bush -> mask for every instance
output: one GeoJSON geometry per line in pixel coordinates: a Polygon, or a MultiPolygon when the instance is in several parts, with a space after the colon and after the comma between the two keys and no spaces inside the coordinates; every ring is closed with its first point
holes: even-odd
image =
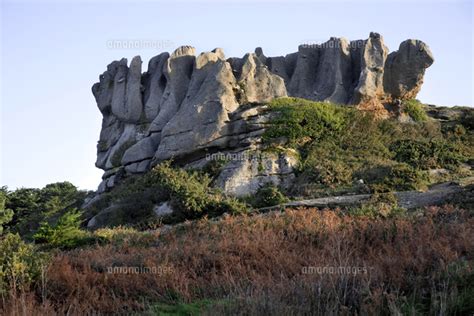
{"type": "Polygon", "coordinates": [[[417,100],[413,99],[411,100],[405,101],[402,108],[404,112],[408,114],[415,122],[422,122],[427,121],[428,117],[426,113],[423,108],[423,105],[417,100]]]}
{"type": "Polygon", "coordinates": [[[158,165],[152,170],[150,175],[163,191],[169,196],[171,203],[177,214],[174,214],[175,220],[193,219],[203,217],[204,215],[217,216],[226,213],[234,214],[246,212],[246,205],[238,200],[224,196],[218,191],[210,187],[211,179],[207,176],[195,171],[185,171],[187,170],[171,167],[171,162],[165,162],[158,165]]]}
{"type": "Polygon", "coordinates": [[[253,197],[249,201],[252,206],[259,208],[277,205],[282,204],[288,202],[288,198],[280,191],[278,187],[270,183],[264,186],[257,191],[253,197]]]}
{"type": "Polygon", "coordinates": [[[466,160],[457,147],[442,140],[433,140],[429,141],[406,139],[396,141],[389,147],[394,154],[394,158],[396,161],[406,163],[417,169],[422,169],[426,170],[432,168],[444,168],[455,169],[462,162],[466,160]]]}
{"type": "Polygon", "coordinates": [[[196,172],[191,171],[189,172],[183,169],[175,169],[171,167],[169,163],[163,163],[154,168],[152,172],[157,182],[169,195],[175,207],[181,210],[191,217],[199,213],[202,213],[209,204],[207,198],[210,193],[210,179],[204,175],[200,175],[196,172]]]}
{"type": "Polygon", "coordinates": [[[309,140],[317,140],[328,134],[338,131],[343,127],[344,120],[343,113],[343,109],[332,104],[317,102],[296,98],[280,98],[272,100],[269,104],[270,111],[279,113],[274,119],[270,128],[265,133],[263,138],[270,142],[272,139],[287,138],[289,145],[296,146],[301,144],[309,140]]]}
{"type": "Polygon", "coordinates": [[[36,251],[33,245],[28,244],[23,241],[18,234],[14,234],[8,233],[0,239],[0,292],[3,298],[7,294],[9,290],[14,294],[20,292],[26,291],[41,275],[42,269],[46,262],[46,258],[45,255],[36,251]]]}
{"type": "Polygon", "coordinates": [[[60,217],[55,225],[51,225],[47,222],[41,223],[40,227],[34,236],[35,243],[46,243],[51,246],[65,248],[73,248],[88,242],[89,233],[80,229],[81,221],[81,213],[77,211],[72,211],[66,213],[60,217]]]}
{"type": "Polygon", "coordinates": [[[377,185],[371,187],[376,191],[380,191],[383,192],[397,190],[395,191],[418,190],[425,189],[428,178],[427,173],[413,168],[406,164],[397,164],[390,167],[388,175],[383,179],[381,185],[377,186],[377,185]]]}
{"type": "Polygon", "coordinates": [[[14,213],[13,218],[9,226],[10,231],[19,233],[23,238],[30,239],[34,234],[38,228],[40,223],[44,221],[49,221],[55,218],[60,214],[72,210],[81,206],[86,196],[87,192],[78,190],[74,185],[68,182],[59,182],[46,185],[43,189],[21,188],[11,192],[7,192],[6,197],[5,205],[7,209],[11,209],[14,213]]]}
{"type": "Polygon", "coordinates": [[[399,207],[398,205],[396,196],[391,192],[385,193],[376,193],[371,196],[369,200],[365,202],[359,207],[353,208],[349,210],[348,214],[354,216],[361,216],[368,217],[372,219],[381,217],[384,218],[391,217],[402,216],[406,214],[406,209],[399,207]]]}
{"type": "Polygon", "coordinates": [[[163,218],[163,223],[173,223],[189,219],[195,219],[205,216],[218,216],[224,213],[236,214],[246,212],[247,205],[236,199],[225,196],[218,190],[211,187],[211,178],[201,171],[190,171],[180,168],[171,167],[171,162],[167,161],[156,166],[146,174],[127,178],[110,192],[105,193],[101,199],[88,208],[86,217],[91,217],[110,206],[114,206],[113,213],[109,214],[110,218],[106,219],[110,226],[115,226],[129,224],[139,225],[151,222],[156,218],[153,212],[153,206],[169,200],[174,213],[163,218]]]}
{"type": "Polygon", "coordinates": [[[13,211],[5,207],[6,195],[4,191],[0,191],[0,234],[2,234],[4,229],[3,225],[7,224],[12,220],[13,216],[13,211]]]}
{"type": "Polygon", "coordinates": [[[311,154],[301,167],[307,179],[313,183],[317,183],[334,188],[340,185],[346,185],[351,183],[353,171],[351,166],[349,166],[347,159],[343,159],[334,152],[330,153],[327,156],[323,154],[317,155],[314,151],[311,154]]]}
{"type": "Polygon", "coordinates": [[[389,159],[390,154],[384,143],[384,134],[381,127],[381,123],[374,119],[373,115],[368,114],[355,111],[348,111],[345,114],[345,120],[344,129],[332,135],[325,135],[325,138],[306,146],[306,154],[299,168],[300,176],[313,183],[315,183],[335,189],[339,189],[351,185],[357,174],[369,165],[377,164],[381,161],[389,159]]]}

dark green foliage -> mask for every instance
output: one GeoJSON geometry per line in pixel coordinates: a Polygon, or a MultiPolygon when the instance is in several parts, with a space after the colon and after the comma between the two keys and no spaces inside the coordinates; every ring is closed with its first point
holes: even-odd
{"type": "Polygon", "coordinates": [[[447,168],[453,169],[466,159],[466,158],[461,155],[459,149],[453,145],[441,140],[433,140],[429,141],[406,139],[396,141],[389,147],[394,154],[394,158],[396,161],[403,162],[410,164],[412,167],[420,169],[447,168]]]}
{"type": "Polygon", "coordinates": [[[352,170],[351,161],[349,161],[345,151],[333,142],[321,142],[310,147],[307,157],[303,162],[300,167],[301,172],[304,174],[306,181],[308,181],[331,187],[348,184],[352,182],[352,170]]]}
{"type": "Polygon", "coordinates": [[[379,120],[369,113],[325,103],[314,102],[292,98],[282,98],[271,102],[269,107],[276,115],[264,138],[269,148],[281,146],[291,146],[298,150],[301,158],[294,187],[290,190],[291,194],[299,196],[322,196],[345,192],[355,192],[425,189],[429,183],[428,174],[425,170],[437,168],[445,168],[456,174],[461,163],[473,160],[474,136],[462,126],[446,126],[435,120],[427,120],[423,107],[418,101],[407,101],[404,108],[414,119],[416,123],[402,123],[394,119],[379,120]]]}
{"type": "Polygon", "coordinates": [[[451,283],[456,285],[455,289],[456,289],[457,294],[454,299],[450,301],[447,307],[448,313],[446,314],[455,315],[462,315],[467,314],[474,311],[474,273],[471,267],[467,261],[463,260],[462,262],[448,266],[448,271],[445,277],[451,281],[451,283]]]}
{"type": "Polygon", "coordinates": [[[102,194],[99,200],[94,203],[85,210],[85,218],[90,218],[102,211],[113,205],[113,215],[107,218],[107,222],[108,226],[115,226],[123,224],[135,224],[153,217],[153,207],[161,202],[166,201],[169,197],[151,175],[149,172],[148,174],[137,176],[132,176],[125,179],[111,191],[102,194]]]}
{"type": "Polygon", "coordinates": [[[376,191],[391,191],[395,190],[397,191],[416,190],[425,189],[428,181],[428,177],[426,172],[419,170],[414,168],[409,165],[401,163],[389,167],[388,170],[389,170],[388,174],[383,178],[382,182],[376,183],[371,187],[376,191]]]}
{"type": "Polygon", "coordinates": [[[126,224],[138,224],[149,221],[154,218],[153,207],[161,202],[169,201],[175,212],[171,215],[163,219],[164,224],[178,222],[188,219],[194,219],[206,216],[218,216],[224,213],[236,214],[246,212],[247,206],[238,200],[226,196],[211,186],[211,178],[201,171],[190,171],[179,168],[172,167],[170,162],[163,162],[146,174],[128,178],[110,192],[103,194],[101,199],[87,210],[87,218],[90,218],[113,204],[113,217],[107,219],[109,226],[114,226],[126,224]]]}
{"type": "Polygon", "coordinates": [[[40,211],[40,195],[41,191],[40,189],[26,188],[20,188],[7,194],[6,207],[13,210],[14,212],[13,224],[17,224],[24,218],[27,216],[31,216],[40,211]]]}
{"type": "Polygon", "coordinates": [[[274,185],[270,183],[266,185],[261,188],[249,199],[249,203],[254,207],[259,208],[283,204],[290,200],[281,192],[279,188],[274,185]]]}
{"type": "Polygon", "coordinates": [[[460,120],[460,122],[467,130],[474,131],[474,109],[473,111],[472,108],[468,111],[466,111],[466,113],[460,120]]]}
{"type": "Polygon", "coordinates": [[[13,211],[5,207],[6,195],[6,189],[4,186],[0,191],[0,234],[4,233],[3,232],[3,225],[7,224],[12,220],[13,216],[13,211]]]}
{"type": "Polygon", "coordinates": [[[8,225],[8,229],[13,232],[18,232],[23,237],[30,238],[39,227],[39,223],[44,221],[53,222],[63,213],[72,210],[81,206],[87,194],[87,191],[79,191],[75,186],[68,182],[60,182],[46,185],[43,189],[26,188],[22,188],[9,192],[5,190],[6,194],[6,198],[5,205],[7,209],[11,209],[14,213],[12,221],[8,225]]]}
{"type": "Polygon", "coordinates": [[[36,234],[33,236],[36,243],[46,243],[52,247],[73,248],[83,243],[88,234],[86,231],[80,229],[81,223],[81,213],[77,211],[69,211],[60,217],[55,224],[51,225],[47,222],[42,222],[36,234]]]}
{"type": "Polygon", "coordinates": [[[303,99],[295,98],[279,98],[272,101],[269,105],[270,110],[280,114],[272,121],[273,125],[265,132],[264,137],[269,140],[283,137],[287,139],[290,145],[297,145],[310,140],[317,140],[329,134],[339,131],[343,126],[344,120],[342,114],[342,110],[330,104],[319,102],[314,102],[303,99]]]}
{"type": "Polygon", "coordinates": [[[348,210],[347,214],[351,216],[362,216],[367,217],[372,219],[377,218],[382,218],[391,217],[402,216],[406,214],[406,210],[398,206],[396,196],[391,192],[384,193],[376,193],[372,195],[370,199],[361,204],[359,207],[351,208],[348,210]]]}
{"type": "Polygon", "coordinates": [[[178,220],[199,218],[205,215],[213,216],[217,216],[227,212],[231,214],[242,213],[246,211],[246,205],[234,199],[223,196],[219,191],[212,189],[210,185],[211,179],[206,175],[193,171],[188,171],[181,169],[172,167],[168,161],[157,166],[151,171],[150,175],[161,188],[165,192],[169,195],[171,203],[175,211],[174,217],[178,220]]]}
{"type": "Polygon", "coordinates": [[[205,176],[201,176],[196,172],[188,172],[182,169],[174,169],[167,163],[159,165],[153,169],[152,174],[156,181],[170,196],[173,206],[180,210],[186,217],[193,217],[203,213],[205,209],[209,206],[208,196],[211,192],[209,187],[210,179],[205,176]]]}
{"type": "Polygon", "coordinates": [[[413,100],[408,100],[403,103],[402,107],[403,111],[409,115],[415,122],[422,122],[427,121],[428,117],[426,113],[423,108],[423,106],[418,100],[412,99],[413,100]]]}
{"type": "Polygon", "coordinates": [[[126,150],[130,148],[131,146],[135,144],[135,141],[131,140],[129,140],[120,145],[120,147],[115,151],[110,159],[110,161],[114,167],[120,166],[121,164],[121,160],[126,150]]]}

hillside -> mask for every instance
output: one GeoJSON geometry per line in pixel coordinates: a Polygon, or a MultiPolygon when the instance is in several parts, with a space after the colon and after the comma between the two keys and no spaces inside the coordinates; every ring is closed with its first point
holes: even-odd
{"type": "Polygon", "coordinates": [[[78,191],[73,185],[66,183],[53,184],[41,189],[3,190],[4,214],[12,209],[13,220],[6,221],[0,248],[2,255],[2,314],[42,314],[129,313],[194,315],[199,314],[315,314],[342,313],[465,314],[474,310],[472,298],[473,231],[472,110],[467,108],[438,108],[409,101],[408,121],[396,119],[381,120],[349,108],[297,99],[278,99],[267,106],[280,114],[264,136],[266,147],[261,152],[275,155],[290,151],[301,162],[290,187],[264,185],[256,194],[235,198],[213,187],[222,161],[204,169],[186,170],[169,163],[160,164],[145,175],[131,176],[95,201],[95,193],[78,191]],[[90,218],[95,218],[95,227],[123,225],[115,228],[102,228],[92,231],[90,218]],[[441,199],[422,199],[433,192],[442,192],[441,199]],[[309,123],[298,128],[301,117],[309,123]]]}

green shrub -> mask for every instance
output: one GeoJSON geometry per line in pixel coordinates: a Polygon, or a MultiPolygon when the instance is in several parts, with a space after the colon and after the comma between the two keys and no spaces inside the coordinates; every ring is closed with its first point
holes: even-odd
{"type": "Polygon", "coordinates": [[[372,189],[377,192],[397,191],[416,190],[425,189],[428,180],[428,176],[426,172],[418,170],[406,164],[397,164],[389,167],[388,175],[380,182],[376,183],[372,185],[372,189]]]}
{"type": "Polygon", "coordinates": [[[249,201],[252,206],[259,208],[283,204],[290,200],[281,192],[279,188],[274,185],[270,183],[258,189],[258,190],[252,197],[249,201]]]}
{"type": "Polygon", "coordinates": [[[245,204],[234,199],[225,197],[218,191],[210,187],[211,180],[207,175],[194,171],[187,171],[183,169],[171,167],[170,162],[165,162],[156,166],[151,172],[151,177],[153,177],[155,182],[159,184],[161,189],[168,194],[172,205],[178,214],[174,214],[176,219],[180,220],[185,219],[193,219],[201,217],[205,215],[217,216],[226,212],[232,214],[245,212],[246,208],[245,204]]]}
{"type": "Polygon", "coordinates": [[[102,198],[87,209],[86,218],[94,216],[104,209],[112,205],[114,206],[113,213],[106,215],[111,217],[106,219],[110,227],[121,225],[155,225],[156,223],[153,211],[154,206],[168,200],[175,212],[163,218],[163,223],[174,223],[189,219],[194,219],[206,216],[218,216],[224,213],[236,214],[245,212],[248,206],[235,199],[226,196],[211,186],[212,179],[201,170],[187,170],[177,167],[172,167],[171,162],[167,161],[156,166],[150,171],[143,175],[128,177],[112,190],[102,195],[102,198]]]}
{"type": "MultiPolygon", "coordinates": [[[[322,139],[306,146],[306,155],[303,155],[303,159],[299,169],[301,177],[312,183],[324,185],[334,189],[338,189],[351,185],[358,174],[369,165],[379,164],[381,161],[389,159],[390,153],[384,143],[384,135],[380,126],[381,124],[372,115],[355,111],[347,111],[345,114],[345,120],[344,129],[331,135],[327,135],[322,139]]],[[[357,179],[363,178],[358,175],[357,179]]]]}
{"type": "Polygon", "coordinates": [[[474,131],[474,110],[471,108],[467,108],[466,111],[467,113],[460,119],[460,123],[467,129],[471,131],[474,131]]]}
{"type": "Polygon", "coordinates": [[[328,134],[341,130],[344,124],[343,109],[329,103],[315,102],[303,99],[295,98],[279,98],[269,102],[269,110],[278,114],[272,121],[271,125],[264,134],[264,139],[271,142],[272,139],[284,138],[288,140],[289,145],[296,146],[301,144],[309,140],[317,140],[328,134]]]}
{"type": "Polygon", "coordinates": [[[4,191],[0,191],[0,236],[3,232],[4,228],[3,226],[11,221],[13,217],[13,211],[5,207],[6,195],[4,191]]]}
{"type": "Polygon", "coordinates": [[[415,122],[422,122],[427,121],[428,117],[426,113],[423,108],[423,106],[418,100],[412,99],[404,102],[402,107],[403,111],[409,115],[415,122]]]}
{"type": "Polygon", "coordinates": [[[406,214],[406,209],[399,207],[398,205],[396,196],[391,192],[385,193],[376,193],[371,196],[369,200],[363,203],[358,207],[353,208],[348,211],[348,214],[354,216],[362,216],[371,218],[375,218],[384,217],[382,218],[402,216],[406,214]]]}
{"type": "Polygon", "coordinates": [[[183,169],[176,169],[171,167],[169,163],[163,163],[154,168],[152,172],[157,182],[169,195],[175,207],[187,215],[193,217],[200,213],[204,212],[205,208],[209,205],[208,196],[211,192],[209,187],[210,183],[210,179],[206,175],[201,175],[196,172],[191,171],[189,172],[183,169]]]}
{"type": "Polygon", "coordinates": [[[338,156],[328,157],[314,155],[314,153],[304,162],[303,171],[305,174],[307,179],[313,183],[317,183],[334,188],[341,185],[346,185],[351,183],[353,171],[352,167],[345,161],[338,156]]]}
{"type": "Polygon", "coordinates": [[[217,178],[222,170],[222,168],[227,164],[228,160],[224,158],[219,158],[221,159],[213,159],[206,164],[200,171],[201,173],[206,174],[212,179],[213,179],[217,178]]]}
{"type": "Polygon", "coordinates": [[[13,219],[8,225],[10,231],[19,233],[24,239],[31,239],[38,228],[40,223],[44,221],[49,221],[55,218],[60,214],[72,210],[81,206],[88,192],[79,190],[72,184],[68,182],[59,182],[46,185],[43,189],[22,188],[6,193],[5,207],[13,211],[13,219]]]}
{"type": "Polygon", "coordinates": [[[110,161],[114,167],[120,166],[121,164],[121,160],[124,154],[131,146],[135,144],[135,141],[130,139],[121,144],[119,148],[115,151],[110,159],[110,161]]]}
{"type": "Polygon", "coordinates": [[[32,284],[34,282],[40,278],[43,269],[46,262],[46,256],[42,253],[36,251],[33,245],[25,243],[18,234],[14,234],[8,233],[0,239],[0,292],[3,298],[10,291],[13,293],[22,292],[28,289],[32,284]]]}
{"type": "Polygon", "coordinates": [[[88,237],[90,237],[88,232],[80,229],[82,213],[76,211],[70,211],[61,216],[55,224],[51,225],[47,222],[42,222],[34,237],[35,242],[40,243],[45,243],[53,247],[72,248],[87,243],[88,237]]]}
{"type": "Polygon", "coordinates": [[[408,139],[396,140],[390,147],[391,150],[394,154],[394,159],[399,162],[407,163],[413,167],[418,169],[445,168],[454,169],[462,162],[466,160],[460,152],[458,148],[452,144],[450,144],[443,140],[434,140],[428,141],[408,139]]]}

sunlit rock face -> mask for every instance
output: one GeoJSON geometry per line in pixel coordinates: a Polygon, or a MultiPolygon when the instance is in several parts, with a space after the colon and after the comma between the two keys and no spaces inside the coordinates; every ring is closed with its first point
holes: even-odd
{"type": "Polygon", "coordinates": [[[281,163],[292,161],[289,157],[266,157],[265,163],[271,167],[255,168],[255,152],[259,150],[260,138],[270,117],[264,110],[265,104],[275,98],[289,96],[355,106],[362,110],[375,111],[385,115],[389,106],[402,100],[415,97],[422,85],[424,73],[434,60],[428,46],[419,40],[407,40],[401,43],[398,51],[390,53],[379,34],[371,33],[368,39],[352,41],[341,38],[331,38],[327,42],[316,45],[301,45],[295,53],[277,57],[266,57],[261,47],[241,58],[226,58],[222,49],[217,49],[197,55],[193,47],[181,46],[172,53],[162,53],[150,60],[146,72],[142,73],[142,59],[138,56],[134,57],[129,64],[126,59],[112,62],[91,89],[103,116],[102,127],[97,148],[96,167],[106,170],[99,191],[112,187],[119,178],[127,174],[144,173],[160,161],[172,159],[184,165],[202,166],[206,162],[205,157],[213,153],[250,153],[247,158],[231,162],[224,169],[228,177],[221,175],[218,182],[225,190],[237,195],[243,195],[268,182],[280,184],[290,178],[292,163],[281,163]],[[247,179],[248,185],[236,185],[234,179],[247,179]]]}

